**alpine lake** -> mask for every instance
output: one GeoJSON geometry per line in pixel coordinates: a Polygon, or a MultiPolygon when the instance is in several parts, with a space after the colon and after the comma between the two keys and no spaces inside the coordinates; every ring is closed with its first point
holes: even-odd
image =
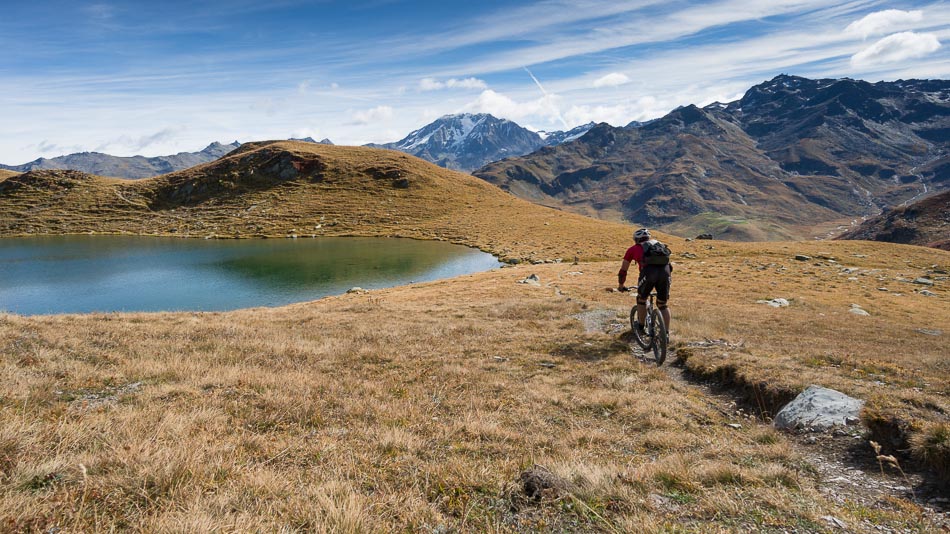
{"type": "Polygon", "coordinates": [[[475,249],[443,242],[392,238],[335,237],[284,239],[200,240],[174,238],[84,235],[75,236],[0,238],[0,311],[26,315],[70,313],[153,311],[222,311],[261,306],[278,306],[343,293],[354,287],[374,289],[434,280],[489,270],[502,265],[495,257],[475,249]]]}

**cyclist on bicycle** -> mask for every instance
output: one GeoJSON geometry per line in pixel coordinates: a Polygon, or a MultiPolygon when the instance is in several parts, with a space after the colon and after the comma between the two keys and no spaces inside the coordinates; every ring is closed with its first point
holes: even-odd
{"type": "Polygon", "coordinates": [[[629,248],[624,255],[622,265],[618,274],[619,290],[624,291],[630,290],[624,284],[631,261],[636,261],[639,271],[637,290],[637,315],[636,328],[642,333],[646,315],[646,302],[651,292],[655,289],[657,296],[656,304],[669,331],[671,318],[668,304],[671,281],[672,266],[670,262],[670,252],[667,246],[652,238],[648,229],[640,228],[634,234],[634,240],[636,244],[629,248]]]}

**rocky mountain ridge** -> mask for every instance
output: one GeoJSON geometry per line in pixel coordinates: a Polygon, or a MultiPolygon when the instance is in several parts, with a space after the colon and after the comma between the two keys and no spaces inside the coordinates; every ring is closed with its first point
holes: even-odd
{"type": "Polygon", "coordinates": [[[594,124],[582,125],[567,131],[535,132],[527,129],[510,120],[497,118],[489,114],[464,114],[446,115],[392,143],[366,145],[371,147],[391,149],[405,152],[443,167],[455,170],[470,171],[491,162],[514,156],[524,155],[544,146],[554,145],[573,140],[584,135],[594,124]]]}
{"type": "Polygon", "coordinates": [[[806,237],[814,224],[871,215],[925,192],[950,187],[950,80],[918,80],[872,83],[847,79],[812,80],[784,75],[751,88],[739,101],[682,107],[657,120],[621,128],[601,124],[577,140],[485,166],[473,174],[525,198],[578,212],[663,226],[682,233],[708,231],[730,239],[765,239],[806,237]]]}

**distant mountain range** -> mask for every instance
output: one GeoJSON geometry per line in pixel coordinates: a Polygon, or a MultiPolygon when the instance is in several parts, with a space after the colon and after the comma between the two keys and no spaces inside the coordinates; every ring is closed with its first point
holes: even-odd
{"type": "MultiPolygon", "coordinates": [[[[736,102],[677,108],[662,118],[615,127],[608,124],[587,124],[565,132],[533,132],[511,121],[484,114],[446,115],[394,143],[366,146],[403,151],[446,168],[467,171],[514,194],[537,203],[612,220],[625,220],[662,228],[676,234],[712,233],[719,238],[742,240],[788,239],[815,236],[845,221],[875,216],[895,206],[950,189],[950,80],[914,80],[872,83],[848,79],[812,79],[783,75],[752,87],[736,102]]],[[[121,158],[95,153],[82,153],[0,168],[20,172],[36,169],[72,169],[98,175],[136,178],[172,172],[214,160],[238,147],[238,142],[227,145],[213,143],[200,152],[152,158],[121,158]]],[[[328,138],[318,142],[309,137],[295,140],[332,145],[328,138]]]]}
{"type": "MultiPolygon", "coordinates": [[[[237,140],[229,144],[214,142],[199,152],[182,152],[174,155],[151,157],[138,156],[122,157],[96,152],[85,152],[50,158],[41,158],[22,165],[0,165],[0,169],[21,172],[46,169],[65,170],[76,170],[96,175],[134,179],[144,178],[174,172],[216,160],[242,145],[237,140]]],[[[310,137],[289,140],[332,145],[333,143],[328,139],[316,141],[310,137]]]]}
{"type": "Polygon", "coordinates": [[[950,187],[950,81],[922,80],[870,83],[848,79],[813,80],[783,75],[751,88],[739,101],[703,107],[685,106],[657,120],[620,127],[600,124],[576,140],[484,166],[473,174],[527,199],[587,214],[661,226],[682,234],[710,231],[719,237],[738,239],[769,239],[803,237],[814,224],[874,214],[928,191],[938,191],[950,187]]]}
{"type": "Polygon", "coordinates": [[[76,153],[48,159],[41,158],[25,164],[13,166],[0,165],[1,168],[18,172],[27,172],[33,170],[51,169],[76,170],[96,175],[126,178],[143,178],[173,172],[218,159],[238,147],[241,144],[236,141],[229,144],[214,142],[199,152],[184,152],[168,156],[147,157],[141,156],[121,157],[95,152],[76,153]]]}
{"type": "Polygon", "coordinates": [[[524,155],[544,146],[555,145],[578,138],[588,131],[594,124],[583,125],[565,132],[533,132],[509,120],[497,118],[489,114],[458,114],[444,116],[418,130],[412,132],[400,141],[384,144],[370,144],[365,146],[397,150],[408,153],[446,168],[463,171],[470,171],[491,162],[508,157],[524,155]]]}

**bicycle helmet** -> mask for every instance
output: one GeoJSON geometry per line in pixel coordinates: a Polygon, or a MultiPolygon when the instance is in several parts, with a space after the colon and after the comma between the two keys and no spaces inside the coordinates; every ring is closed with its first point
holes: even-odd
{"type": "Polygon", "coordinates": [[[641,228],[636,230],[634,234],[634,240],[637,242],[643,241],[642,240],[651,238],[650,231],[646,228],[641,228]]]}

